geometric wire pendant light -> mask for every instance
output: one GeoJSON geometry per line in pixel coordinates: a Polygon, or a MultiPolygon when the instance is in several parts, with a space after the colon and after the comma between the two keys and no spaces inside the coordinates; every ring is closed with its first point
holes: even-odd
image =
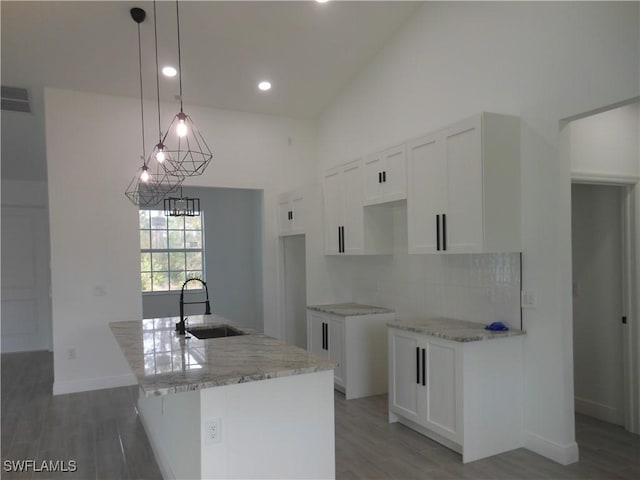
{"type": "Polygon", "coordinates": [[[202,174],[214,156],[204,138],[190,117],[184,112],[183,105],[182,73],[181,60],[180,24],[178,0],[176,0],[177,43],[178,51],[179,91],[180,112],[175,115],[161,142],[166,148],[165,152],[170,154],[171,160],[166,162],[166,169],[173,174],[188,177],[202,174]]]}
{"type": "Polygon", "coordinates": [[[130,10],[131,17],[137,23],[138,35],[139,71],[142,139],[142,155],[143,165],[138,170],[126,189],[125,194],[130,201],[135,205],[139,207],[147,207],[154,206],[161,202],[165,196],[178,190],[182,182],[183,178],[168,175],[160,165],[156,162],[147,162],[145,150],[144,105],[143,90],[141,41],[140,24],[146,19],[146,12],[142,9],[135,7],[130,10]]]}

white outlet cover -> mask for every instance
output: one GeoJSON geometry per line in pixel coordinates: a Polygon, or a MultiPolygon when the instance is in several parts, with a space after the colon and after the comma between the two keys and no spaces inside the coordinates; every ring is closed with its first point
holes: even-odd
{"type": "Polygon", "coordinates": [[[204,422],[204,444],[215,444],[221,442],[221,421],[220,417],[215,419],[211,419],[204,422]]]}

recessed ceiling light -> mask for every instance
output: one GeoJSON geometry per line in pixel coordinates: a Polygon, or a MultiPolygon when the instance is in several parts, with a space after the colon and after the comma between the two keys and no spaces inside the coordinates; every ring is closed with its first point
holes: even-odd
{"type": "Polygon", "coordinates": [[[258,88],[262,91],[266,91],[270,90],[272,86],[270,82],[268,81],[262,81],[258,84],[258,88]]]}
{"type": "Polygon", "coordinates": [[[326,3],[330,0],[316,0],[317,3],[326,3]]]}
{"type": "Polygon", "coordinates": [[[177,72],[176,68],[175,68],[171,66],[166,66],[162,68],[162,72],[165,76],[169,77],[173,77],[176,76],[177,72]]]}

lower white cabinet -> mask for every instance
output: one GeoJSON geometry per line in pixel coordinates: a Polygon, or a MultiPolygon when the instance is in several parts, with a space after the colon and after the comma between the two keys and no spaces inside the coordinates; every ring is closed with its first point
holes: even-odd
{"type": "Polygon", "coordinates": [[[307,309],[307,349],[312,353],[337,363],[338,367],[334,371],[334,386],[344,393],[346,400],[385,393],[388,387],[387,365],[386,324],[395,319],[395,313],[386,313],[346,316],[336,315],[307,309]]]}
{"type": "Polygon", "coordinates": [[[389,391],[389,422],[398,421],[462,454],[464,463],[522,447],[522,336],[471,342],[457,342],[396,328],[388,328],[389,391]]]}

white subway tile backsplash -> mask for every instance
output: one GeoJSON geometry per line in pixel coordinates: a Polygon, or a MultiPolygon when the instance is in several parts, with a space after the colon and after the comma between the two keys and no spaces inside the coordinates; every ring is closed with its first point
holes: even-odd
{"type": "MultiPolygon", "coordinates": [[[[513,328],[520,328],[520,258],[518,253],[485,254],[419,255],[409,255],[405,252],[396,251],[393,256],[361,257],[352,261],[353,300],[359,303],[372,304],[394,309],[399,318],[411,319],[429,316],[442,316],[485,323],[501,321],[513,328]]],[[[404,219],[400,216],[398,221],[401,225],[404,219]]]]}

